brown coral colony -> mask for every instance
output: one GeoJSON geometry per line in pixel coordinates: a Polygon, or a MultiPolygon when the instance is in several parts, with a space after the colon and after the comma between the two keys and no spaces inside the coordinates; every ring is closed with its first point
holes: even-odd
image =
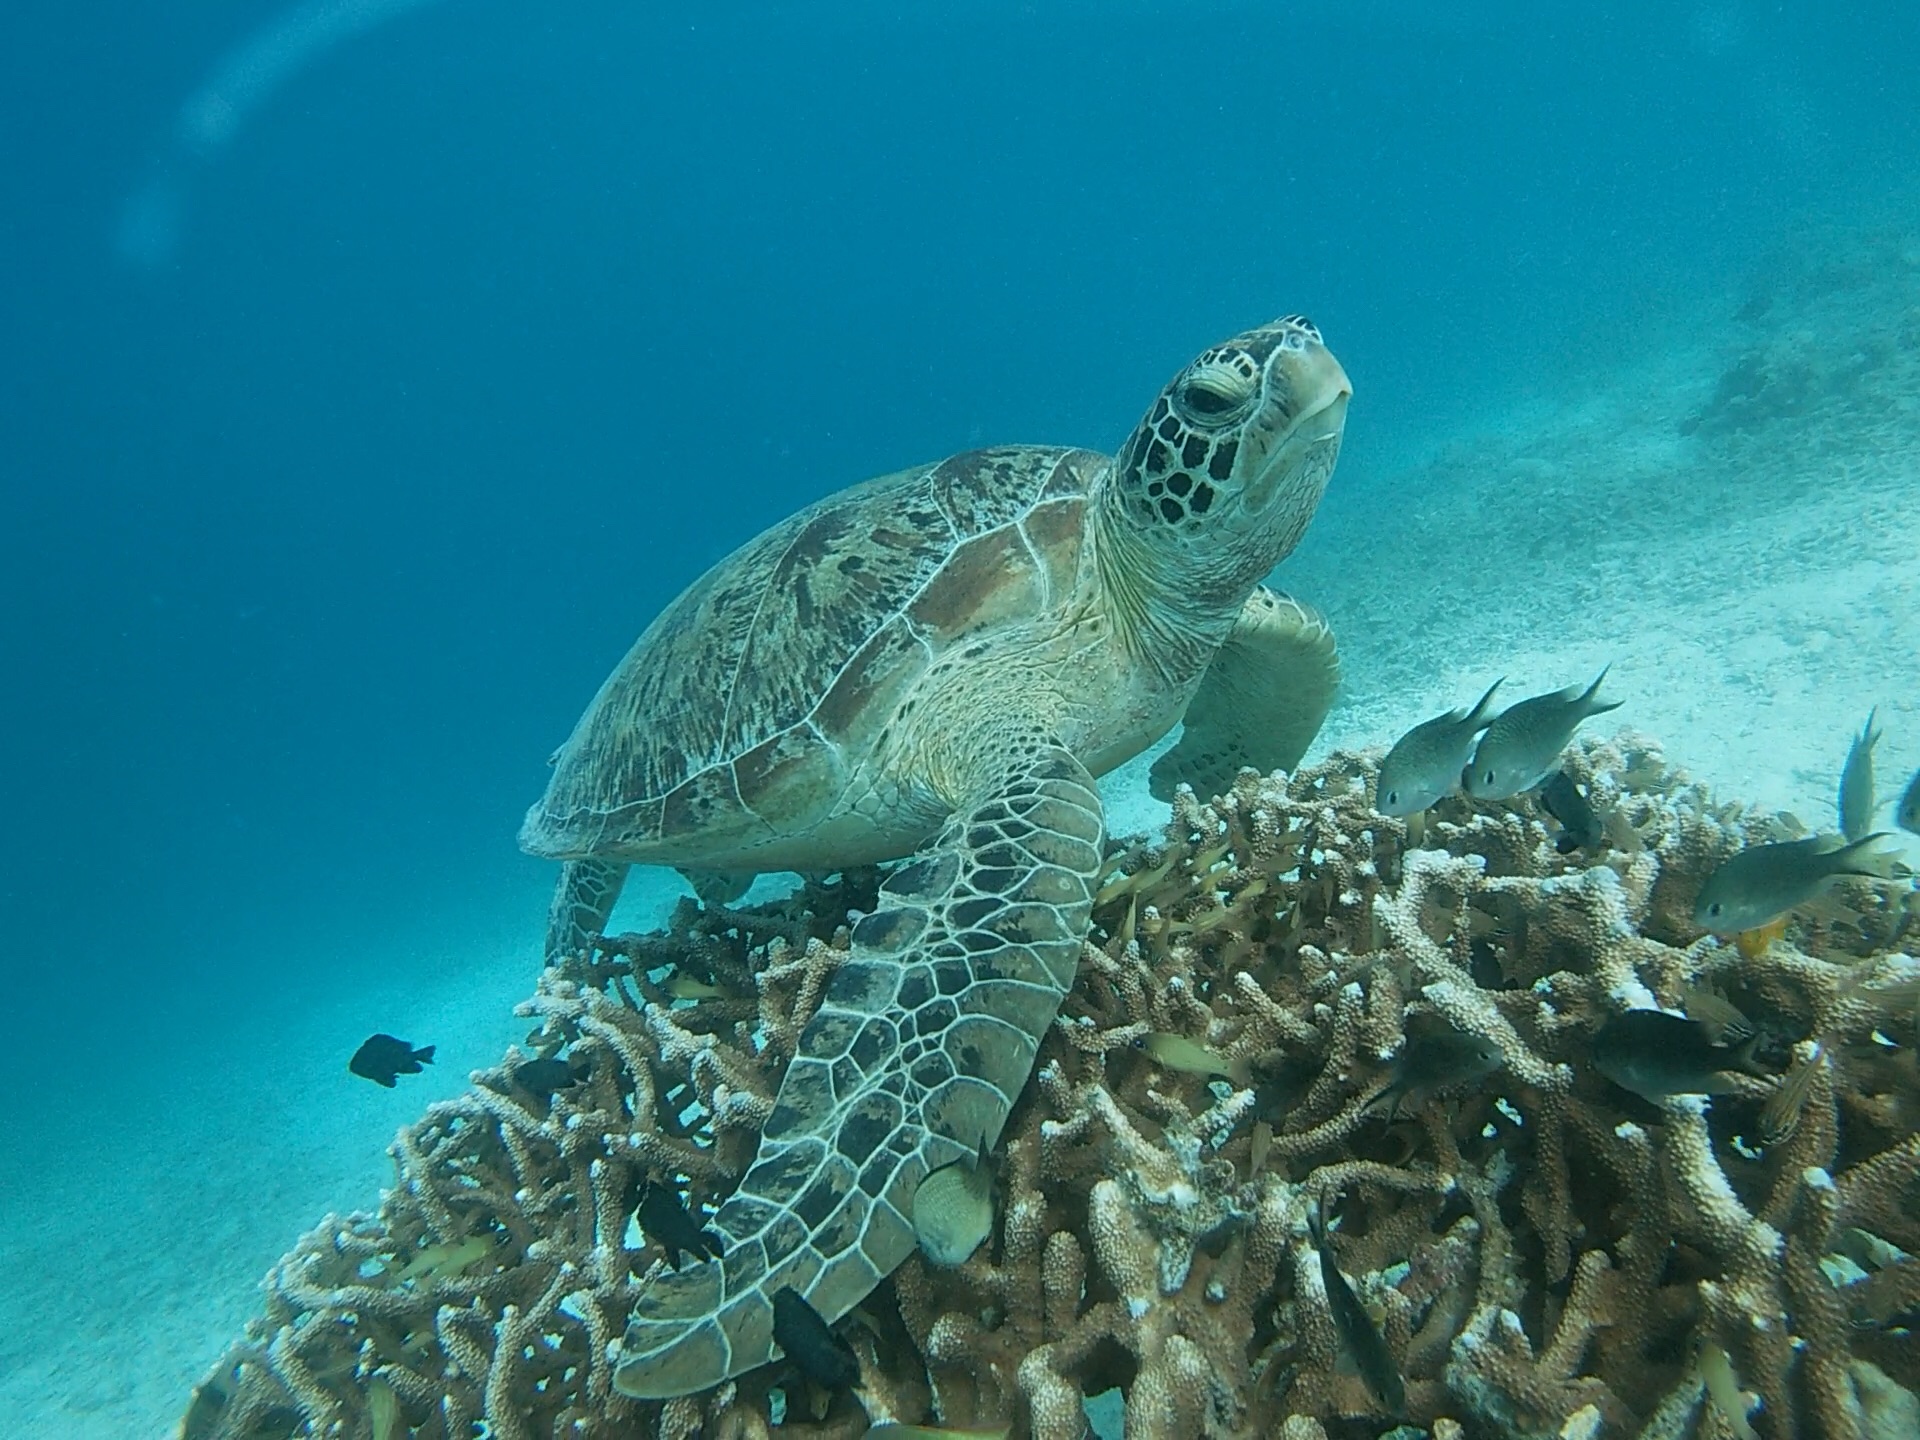
{"type": "Polygon", "coordinates": [[[1208,803],[1182,789],[1164,838],[1114,850],[1079,975],[997,1151],[994,1230],[957,1268],[911,1258],[839,1329],[860,1359],[860,1384],[830,1393],[785,1362],[677,1401],[634,1401],[611,1387],[611,1359],[635,1292],[673,1243],[632,1223],[643,1185],[684,1197],[693,1227],[749,1164],[787,1058],[876,882],[856,873],[755,910],[682,905],[665,933],[611,938],[542,978],[526,1046],[398,1137],[398,1181],[377,1215],[329,1216],[269,1276],[266,1312],[196,1393],[183,1435],[598,1436],[859,1436],[888,1421],[1078,1440],[1088,1398],[1118,1389],[1130,1436],[1382,1435],[1401,1418],[1438,1436],[1735,1435],[1847,1437],[1897,1434],[1920,1381],[1920,1153],[1915,1002],[1920,966],[1900,951],[1912,904],[1907,885],[1851,879],[1764,948],[1702,938],[1688,914],[1705,876],[1775,822],[1713,801],[1642,738],[1576,744],[1563,763],[1606,821],[1606,843],[1568,855],[1535,801],[1443,800],[1416,831],[1372,808],[1373,757],[1344,753],[1290,776],[1247,773],[1208,803]],[[1595,1067],[1593,1038],[1613,1017],[1652,1005],[1753,1032],[1715,1095],[1647,1101],[1595,1067]],[[1360,1365],[1322,1265],[1337,1266],[1402,1384],[1360,1365]],[[1411,1047],[1465,1038],[1464,1083],[1406,1070],[1411,1047]],[[513,1084],[515,1066],[557,1055],[579,1080],[543,1094],[513,1084]],[[1310,1207],[1337,1197],[1322,1256],[1307,1231],[1310,1207]],[[1793,1123],[1764,1112],[1789,1074],[1793,1123]]]}

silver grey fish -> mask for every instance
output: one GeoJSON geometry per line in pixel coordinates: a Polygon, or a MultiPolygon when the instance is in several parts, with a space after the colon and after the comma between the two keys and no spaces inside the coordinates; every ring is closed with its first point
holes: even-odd
{"type": "Polygon", "coordinates": [[[984,1139],[977,1154],[935,1169],[921,1181],[914,1194],[912,1219],[921,1252],[932,1264],[949,1268],[963,1264],[990,1233],[994,1216],[993,1193],[994,1171],[984,1139]]]}
{"type": "Polygon", "coordinates": [[[1875,726],[1876,707],[1869,714],[1865,725],[1852,742],[1843,768],[1837,802],[1838,819],[1841,832],[1848,841],[1856,841],[1865,837],[1871,830],[1876,808],[1873,751],[1882,734],[1875,726]]]}
{"type": "Polygon", "coordinates": [[[1560,756],[1582,721],[1619,707],[1623,701],[1601,702],[1594,698],[1610,667],[1606,668],[1584,690],[1575,685],[1518,702],[1493,721],[1482,736],[1462,779],[1467,794],[1481,800],[1505,799],[1531,789],[1557,768],[1560,756]]]}
{"type": "Polygon", "coordinates": [[[1920,834],[1920,771],[1916,771],[1896,807],[1895,820],[1901,828],[1911,833],[1920,834]]]}
{"type": "Polygon", "coordinates": [[[1490,723],[1492,696],[1503,680],[1496,680],[1471,709],[1457,708],[1420,723],[1396,741],[1381,764],[1376,789],[1376,810],[1390,817],[1406,817],[1430,807],[1456,790],[1475,736],[1490,723]]]}
{"type": "Polygon", "coordinates": [[[1891,879],[1893,856],[1879,848],[1888,832],[1873,832],[1851,843],[1831,835],[1749,846],[1720,865],[1705,881],[1693,910],[1693,921],[1705,930],[1725,935],[1756,929],[1810,901],[1840,876],[1891,879]]]}

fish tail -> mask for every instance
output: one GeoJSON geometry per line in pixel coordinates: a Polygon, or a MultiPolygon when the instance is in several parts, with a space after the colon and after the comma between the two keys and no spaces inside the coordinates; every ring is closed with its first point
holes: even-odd
{"type": "Polygon", "coordinates": [[[1831,874],[1884,880],[1897,879],[1899,858],[1898,851],[1881,848],[1883,842],[1893,838],[1890,831],[1875,831],[1830,853],[1828,857],[1832,863],[1831,874]]]}
{"type": "Polygon", "coordinates": [[[430,1045],[415,1049],[411,1053],[411,1057],[424,1063],[433,1063],[437,1045],[430,1045]]]}
{"type": "Polygon", "coordinates": [[[1309,1200],[1306,1215],[1306,1222],[1310,1237],[1316,1248],[1324,1252],[1327,1247],[1327,1237],[1320,1199],[1309,1200]]]}

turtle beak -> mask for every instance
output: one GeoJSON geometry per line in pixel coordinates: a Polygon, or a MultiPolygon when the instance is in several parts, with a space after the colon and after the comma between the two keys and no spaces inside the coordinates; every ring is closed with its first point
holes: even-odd
{"type": "Polygon", "coordinates": [[[1300,400],[1298,417],[1292,430],[1298,438],[1310,442],[1334,438],[1341,434],[1352,389],[1350,380],[1339,362],[1325,346],[1315,343],[1294,357],[1291,379],[1300,400]]]}

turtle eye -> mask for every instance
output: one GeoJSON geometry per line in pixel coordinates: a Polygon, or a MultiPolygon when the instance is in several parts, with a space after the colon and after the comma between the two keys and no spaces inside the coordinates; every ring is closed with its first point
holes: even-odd
{"type": "Polygon", "coordinates": [[[1233,408],[1237,402],[1233,398],[1199,383],[1188,385],[1183,397],[1188,407],[1199,414],[1211,416],[1222,414],[1233,408]]]}
{"type": "Polygon", "coordinates": [[[1196,368],[1178,389],[1177,397],[1183,410],[1198,422],[1216,425],[1238,417],[1249,406],[1255,390],[1250,379],[1234,368],[1220,363],[1211,363],[1196,368]]]}

